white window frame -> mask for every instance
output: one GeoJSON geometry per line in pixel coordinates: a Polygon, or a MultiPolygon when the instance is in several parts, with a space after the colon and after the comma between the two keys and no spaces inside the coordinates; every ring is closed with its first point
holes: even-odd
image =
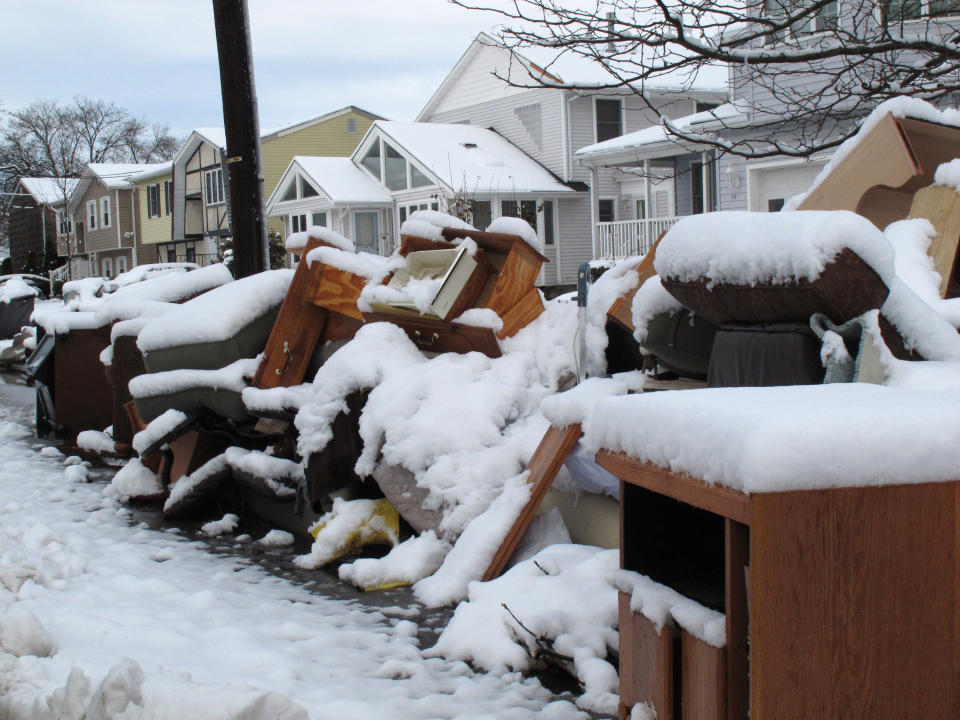
{"type": "Polygon", "coordinates": [[[112,217],[110,197],[108,196],[100,197],[100,213],[101,229],[107,229],[112,227],[112,217]]]}
{"type": "Polygon", "coordinates": [[[86,213],[87,226],[87,230],[90,231],[96,230],[98,226],[98,217],[97,200],[90,200],[86,203],[87,215],[86,213]]]}
{"type": "MultiPolygon", "coordinates": [[[[901,22],[905,24],[934,20],[945,20],[960,17],[960,10],[951,14],[944,14],[930,15],[930,0],[920,0],[921,3],[920,16],[912,18],[905,18],[901,21],[895,21],[895,25],[901,22]]],[[[879,24],[882,18],[882,13],[881,0],[877,0],[874,4],[874,19],[879,24]]]]}
{"type": "MultiPolygon", "coordinates": [[[[169,217],[172,214],[173,208],[172,209],[174,195],[173,192],[173,180],[164,181],[163,185],[164,189],[164,203],[165,201],[164,214],[169,217]]],[[[159,210],[159,194],[158,196],[158,212],[159,210]]]]}
{"type": "Polygon", "coordinates": [[[291,235],[297,232],[302,232],[307,230],[306,221],[307,216],[306,213],[291,213],[289,216],[289,231],[291,235]]]}
{"type": "Polygon", "coordinates": [[[147,186],[147,215],[148,219],[152,219],[160,217],[160,183],[155,183],[147,186]],[[154,196],[156,205],[154,206],[154,196]]]}
{"type": "Polygon", "coordinates": [[[206,206],[211,207],[225,204],[225,198],[222,168],[215,168],[210,170],[204,171],[204,197],[206,206]],[[215,179],[210,180],[211,177],[215,179]]]}
{"type": "Polygon", "coordinates": [[[323,210],[319,211],[310,211],[310,226],[314,226],[329,227],[329,215],[328,211],[323,210]],[[323,215],[323,222],[320,223],[316,222],[316,215],[323,215]]]}
{"type": "Polygon", "coordinates": [[[112,258],[104,258],[101,264],[101,269],[103,276],[109,279],[113,277],[113,263],[112,258]]]}
{"type": "MultiPolygon", "coordinates": [[[[787,41],[794,42],[828,32],[834,32],[841,29],[841,19],[840,10],[841,0],[837,0],[836,27],[832,28],[820,26],[825,16],[819,15],[813,15],[808,22],[808,27],[812,24],[812,29],[806,30],[798,29],[791,26],[782,31],[784,36],[765,36],[764,45],[768,47],[781,42],[787,41]]],[[[765,2],[763,2],[760,12],[765,16],[767,15],[765,2]]],[[[879,3],[875,7],[876,16],[879,21],[879,3]]]]}
{"type": "Polygon", "coordinates": [[[405,150],[393,142],[387,142],[383,137],[378,135],[370,142],[362,147],[360,152],[355,155],[358,159],[356,163],[359,167],[390,192],[403,192],[411,190],[421,191],[438,185],[433,178],[434,174],[415,161],[405,150]],[[405,160],[406,187],[395,190],[391,189],[387,186],[385,177],[386,167],[386,148],[387,144],[405,160]],[[379,143],[379,153],[380,168],[379,177],[374,175],[363,163],[363,159],[372,148],[375,143],[379,143]],[[414,187],[412,179],[412,170],[413,166],[429,180],[431,184],[414,187]]]}
{"type": "Polygon", "coordinates": [[[126,256],[119,256],[117,259],[117,275],[122,274],[128,270],[127,265],[127,260],[126,256]]]}
{"type": "Polygon", "coordinates": [[[612,218],[609,222],[616,222],[618,219],[618,197],[608,197],[597,197],[598,204],[597,213],[597,222],[604,222],[599,219],[599,203],[605,201],[610,201],[612,204],[612,218]]]}
{"type": "Polygon", "coordinates": [[[57,210],[58,220],[58,227],[59,235],[64,236],[69,236],[72,232],[72,217],[63,210],[57,210]]]}
{"type": "Polygon", "coordinates": [[[594,95],[592,98],[592,117],[593,121],[592,125],[593,139],[594,144],[598,142],[597,123],[597,100],[608,101],[618,101],[620,105],[620,137],[626,133],[625,110],[625,105],[624,98],[620,96],[600,96],[594,95]]]}

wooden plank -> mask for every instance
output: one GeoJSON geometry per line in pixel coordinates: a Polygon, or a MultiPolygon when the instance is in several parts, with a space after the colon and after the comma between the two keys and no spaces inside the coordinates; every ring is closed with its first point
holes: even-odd
{"type": "Polygon", "coordinates": [[[731,720],[744,720],[748,717],[750,664],[748,639],[749,631],[749,600],[747,592],[747,574],[750,563],[749,552],[749,527],[726,518],[725,523],[725,615],[727,644],[725,656],[726,664],[726,701],[725,716],[731,720]]]}
{"type": "Polygon", "coordinates": [[[366,279],[335,267],[314,262],[314,268],[317,268],[317,277],[311,277],[311,281],[307,287],[304,298],[306,302],[331,311],[362,321],[362,315],[357,305],[360,294],[366,283],[366,279]]]}
{"type": "Polygon", "coordinates": [[[778,718],[843,718],[853,720],[890,720],[906,718],[960,718],[960,592],[960,516],[958,498],[959,482],[758,494],[754,498],[750,556],[750,717],[754,720],[778,718]]]}
{"type": "Polygon", "coordinates": [[[628,716],[633,706],[639,703],[648,703],[655,710],[657,720],[672,720],[674,716],[674,630],[666,625],[658,633],[653,623],[640,613],[633,612],[630,608],[630,595],[620,591],[618,598],[619,611],[621,716],[628,716]]]}
{"type": "Polygon", "coordinates": [[[534,286],[501,317],[504,327],[496,334],[499,339],[511,337],[539,316],[544,310],[539,290],[534,286]]]}
{"type": "Polygon", "coordinates": [[[567,457],[581,436],[581,425],[574,424],[561,428],[550,425],[527,466],[529,471],[528,482],[532,487],[529,501],[515,521],[505,537],[481,580],[486,582],[500,576],[514,553],[518,544],[529,527],[542,501],[567,457]]]}
{"type": "Polygon", "coordinates": [[[596,462],[601,466],[622,480],[736,521],[746,525],[750,524],[751,496],[722,486],[709,485],[696,478],[664,469],[647,462],[633,458],[621,452],[602,450],[596,454],[596,462]]]}
{"type": "Polygon", "coordinates": [[[725,650],[710,645],[681,630],[680,634],[681,644],[680,660],[681,666],[681,717],[685,720],[723,720],[727,717],[726,700],[726,673],[725,650]]]}
{"type": "Polygon", "coordinates": [[[635,328],[632,315],[632,305],[634,297],[644,283],[651,277],[655,275],[654,263],[657,246],[666,232],[662,232],[638,266],[635,271],[638,276],[638,282],[635,288],[626,294],[617,298],[607,312],[608,318],[619,323],[633,335],[635,328]]]}
{"type": "Polygon", "coordinates": [[[302,380],[316,345],[322,333],[329,311],[325,308],[306,302],[306,296],[313,276],[322,275],[324,269],[315,263],[312,271],[306,260],[306,256],[313,248],[326,244],[312,237],[308,240],[266,345],[263,358],[253,379],[253,386],[264,389],[282,386],[287,387],[299,384],[302,380]]]}
{"type": "Polygon", "coordinates": [[[455,243],[443,241],[436,241],[416,236],[406,235],[401,235],[401,244],[397,254],[405,257],[412,252],[425,250],[448,249],[455,249],[458,247],[455,243]]]}
{"type": "Polygon", "coordinates": [[[930,186],[917,191],[914,195],[909,214],[909,218],[923,218],[929,220],[938,233],[932,240],[928,253],[933,260],[936,271],[940,274],[941,280],[939,288],[941,297],[946,297],[953,268],[957,258],[960,245],[960,196],[954,188],[945,186],[930,186]]]}
{"type": "Polygon", "coordinates": [[[363,313],[364,322],[390,322],[402,328],[414,344],[423,351],[440,353],[447,352],[464,353],[474,351],[480,352],[492,358],[501,357],[501,352],[496,337],[491,329],[446,322],[438,319],[394,313],[381,312],[363,313]]]}
{"type": "Polygon", "coordinates": [[[478,249],[474,258],[477,264],[452,306],[443,319],[447,321],[451,321],[458,317],[464,312],[474,307],[485,285],[493,272],[493,267],[486,258],[486,254],[482,249],[478,249]]]}
{"type": "Polygon", "coordinates": [[[442,228],[441,235],[448,240],[454,240],[466,237],[473,239],[479,247],[489,252],[504,254],[510,253],[513,248],[520,244],[526,247],[542,262],[549,262],[548,258],[537,251],[517,235],[471,230],[462,230],[454,228],[442,228]]]}
{"type": "Polygon", "coordinates": [[[512,248],[502,269],[490,297],[485,306],[493,310],[502,317],[533,287],[542,265],[542,261],[537,253],[525,243],[519,242],[512,248]]]}

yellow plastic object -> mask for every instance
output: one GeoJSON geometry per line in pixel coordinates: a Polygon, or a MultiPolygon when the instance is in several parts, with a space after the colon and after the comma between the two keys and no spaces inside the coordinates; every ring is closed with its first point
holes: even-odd
{"type": "Polygon", "coordinates": [[[329,563],[368,545],[380,544],[393,546],[397,545],[399,533],[399,513],[386,498],[376,500],[337,501],[331,511],[309,529],[315,540],[311,553],[318,561],[318,566],[329,563]]]}

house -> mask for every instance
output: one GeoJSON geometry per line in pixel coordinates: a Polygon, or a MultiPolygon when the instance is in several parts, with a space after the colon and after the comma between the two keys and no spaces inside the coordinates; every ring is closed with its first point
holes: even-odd
{"type": "MultiPolygon", "coordinates": [[[[495,218],[503,215],[524,217],[537,230],[542,250],[557,257],[557,222],[567,203],[584,195],[584,188],[565,183],[495,131],[473,125],[386,121],[375,121],[350,158],[296,157],[267,203],[267,216],[283,218],[289,233],[314,225],[325,225],[353,239],[358,249],[388,255],[398,246],[400,226],[413,211],[424,209],[460,210],[470,215],[476,228],[483,229],[495,218]]],[[[545,283],[558,283],[553,267],[543,279],[545,283]]]]}
{"type": "Polygon", "coordinates": [[[10,257],[14,272],[40,272],[44,264],[48,263],[59,254],[58,245],[72,235],[72,220],[63,210],[77,183],[76,179],[21,177],[14,190],[14,198],[10,208],[9,223],[10,257]]]}
{"type": "MultiPolygon", "coordinates": [[[[199,260],[217,257],[221,243],[231,237],[229,185],[227,173],[225,131],[221,128],[198,128],[191,133],[173,159],[173,186],[172,235],[168,241],[157,243],[156,248],[160,258],[175,257],[181,259],[191,255],[199,260]]],[[[263,133],[261,137],[262,166],[264,175],[264,198],[269,198],[294,156],[302,155],[349,156],[377,116],[359,108],[348,106],[339,110],[263,133]]],[[[280,232],[283,228],[278,220],[268,227],[270,232],[280,232]]]]}
{"type": "Polygon", "coordinates": [[[433,123],[461,123],[493,129],[567,185],[582,188],[578,195],[560,201],[555,221],[555,250],[545,249],[555,277],[547,282],[574,283],[579,264],[594,257],[596,226],[633,220],[638,217],[671,217],[690,200],[668,180],[666,168],[650,182],[649,201],[646,178],[628,168],[590,167],[577,162],[575,154],[581,148],[658,124],[660,115],[676,118],[715,107],[728,99],[722,77],[702,87],[686,88],[681,84],[643,87],[644,98],[657,109],[656,113],[634,91],[603,89],[604,80],[593,63],[572,58],[527,57],[507,48],[483,32],[478,35],[418,115],[417,121],[433,123]],[[565,85],[576,85],[579,90],[566,89],[565,85]]]}
{"type": "Polygon", "coordinates": [[[135,240],[137,229],[137,220],[135,211],[137,188],[131,180],[134,175],[158,170],[167,164],[141,164],[89,163],[70,198],[69,212],[72,217],[76,236],[74,251],[70,255],[70,277],[75,278],[95,275],[113,277],[131,268],[138,263],[135,240]]]}
{"type": "Polygon", "coordinates": [[[197,262],[201,264],[208,264],[201,258],[181,256],[177,257],[173,250],[167,250],[172,242],[173,186],[173,162],[168,162],[157,165],[149,170],[131,176],[130,180],[136,190],[135,256],[137,265],[156,262],[197,262]]]}

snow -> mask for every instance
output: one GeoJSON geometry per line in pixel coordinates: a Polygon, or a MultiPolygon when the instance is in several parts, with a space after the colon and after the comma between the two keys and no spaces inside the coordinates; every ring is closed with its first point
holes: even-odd
{"type": "MultiPolygon", "coordinates": [[[[299,166],[303,173],[335,207],[350,204],[392,204],[392,198],[388,190],[381,185],[355,164],[350,158],[340,157],[297,156],[292,159],[291,166],[299,166]]],[[[272,207],[281,202],[276,190],[268,203],[272,207]]],[[[288,187],[282,182],[277,185],[277,190],[288,187]]]]}
{"type": "Polygon", "coordinates": [[[65,198],[69,199],[80,180],[73,178],[31,177],[22,177],[19,181],[38,203],[53,205],[65,203],[65,198]]]}
{"type": "Polygon", "coordinates": [[[77,720],[82,717],[199,718],[207,720],[293,720],[362,717],[443,718],[490,717],[567,719],[585,717],[570,701],[557,700],[534,679],[478,673],[461,661],[426,656],[418,646],[415,623],[391,619],[382,611],[348,600],[336,600],[315,594],[233,556],[207,553],[202,544],[171,534],[131,526],[129,513],[94,485],[63,485],[59,459],[43,457],[30,446],[19,418],[11,418],[9,406],[0,406],[0,609],[5,623],[0,661],[0,716],[12,720],[77,720]],[[52,644],[50,657],[10,654],[6,624],[15,625],[34,643],[43,636],[26,614],[36,617],[52,644]]]}
{"type": "Polygon", "coordinates": [[[660,277],[682,281],[706,279],[708,289],[717,283],[754,286],[761,283],[785,284],[802,280],[814,281],[837,254],[848,247],[872,267],[889,287],[895,276],[893,250],[883,234],[865,218],[848,211],[804,211],[769,213],[726,211],[687,216],[671,227],[658,246],[654,265],[660,277]]]}
{"type": "Polygon", "coordinates": [[[616,669],[607,661],[608,649],[617,647],[619,558],[618,551],[574,545],[554,545],[543,550],[530,560],[519,563],[498,579],[486,583],[470,582],[468,599],[457,607],[455,614],[430,653],[460,659],[494,673],[528,669],[532,663],[531,656],[539,650],[538,640],[548,643],[551,649],[570,658],[576,675],[584,685],[585,692],[578,700],[578,705],[600,713],[616,714],[618,699],[616,669]]]}
{"type": "Polygon", "coordinates": [[[476,231],[474,227],[461,218],[434,210],[425,209],[413,212],[401,225],[400,236],[409,236],[422,238],[438,242],[445,240],[441,232],[443,228],[452,228],[461,230],[476,231]]]}
{"type": "Polygon", "coordinates": [[[34,312],[31,319],[48,334],[55,335],[68,334],[74,330],[95,329],[101,326],[96,319],[94,312],[90,311],[75,312],[65,311],[49,311],[40,313],[34,312]]]}
{"type": "Polygon", "coordinates": [[[309,554],[297,557],[294,561],[297,566],[306,569],[317,569],[365,544],[398,544],[397,514],[385,500],[356,499],[348,501],[338,497],[333,500],[332,509],[314,523],[310,530],[315,539],[309,554]],[[385,510],[392,514],[392,524],[384,516],[385,510]]]}
{"type": "Polygon", "coordinates": [[[594,377],[588,378],[569,390],[545,397],[540,405],[540,410],[552,426],[561,428],[574,424],[585,425],[589,423],[596,405],[602,397],[619,396],[642,391],[645,381],[645,376],[642,372],[636,371],[617,374],[611,377],[594,377]]]}
{"type": "Polygon", "coordinates": [[[926,219],[918,218],[892,222],[883,232],[895,250],[895,265],[898,278],[920,299],[955,327],[960,327],[960,299],[941,299],[940,292],[941,277],[934,267],[933,260],[928,254],[931,242],[936,235],[935,227],[926,219]]]}
{"type": "Polygon", "coordinates": [[[31,297],[35,297],[40,293],[37,289],[29,285],[20,277],[14,276],[0,284],[0,303],[7,304],[16,299],[31,297]]]}
{"type": "Polygon", "coordinates": [[[293,270],[273,270],[237,280],[216,288],[184,303],[174,310],[149,322],[139,334],[137,344],[144,353],[189,344],[227,340],[255,319],[281,304],[293,275],[293,270]]]}
{"type": "Polygon", "coordinates": [[[635,256],[618,262],[608,269],[595,281],[590,285],[587,297],[586,320],[586,335],[587,357],[585,370],[587,375],[603,375],[606,371],[606,363],[605,352],[609,341],[606,329],[607,314],[617,299],[627,294],[637,286],[639,279],[636,268],[643,261],[643,256],[635,256]]]}
{"type": "Polygon", "coordinates": [[[674,314],[683,310],[684,306],[666,291],[658,274],[647,279],[634,296],[631,308],[631,314],[634,324],[634,336],[640,344],[646,340],[649,323],[657,316],[665,313],[674,314]]]}
{"type": "Polygon", "coordinates": [[[262,545],[270,547],[281,547],[293,545],[294,541],[294,536],[289,532],[277,529],[272,529],[256,542],[262,545]]]}
{"type": "Polygon", "coordinates": [[[681,595],[674,590],[647,577],[633,572],[621,570],[618,577],[618,586],[620,590],[629,593],[631,597],[630,606],[632,611],[642,614],[653,623],[659,633],[665,625],[676,625],[682,628],[690,635],[714,647],[723,648],[726,644],[726,633],[725,616],[681,595]]]}
{"type": "MultiPolygon", "coordinates": [[[[130,282],[120,286],[111,296],[117,300],[124,299],[150,300],[171,303],[179,302],[232,282],[234,277],[223,263],[218,263],[190,271],[175,269],[171,271],[147,267],[142,279],[138,281],[142,265],[128,272],[130,282]]],[[[113,283],[120,281],[120,275],[113,283]]]]}
{"type": "Polygon", "coordinates": [[[898,118],[912,118],[949,126],[960,127],[960,110],[953,108],[939,109],[927,102],[918,98],[899,96],[882,102],[863,120],[857,133],[840,145],[806,191],[789,199],[782,210],[795,210],[807,198],[860,143],[879,122],[888,114],[898,118]]]}
{"type": "Polygon", "coordinates": [[[143,465],[139,458],[133,458],[126,463],[114,476],[105,494],[115,497],[123,501],[144,497],[153,497],[163,493],[164,489],[155,473],[143,465]]]}
{"type": "Polygon", "coordinates": [[[109,454],[114,452],[115,448],[114,438],[109,433],[93,430],[86,430],[80,432],[77,436],[76,441],[77,447],[85,451],[101,454],[109,454]]]}
{"type": "Polygon", "coordinates": [[[493,220],[487,228],[486,232],[509,234],[518,236],[525,242],[536,250],[541,249],[541,242],[537,236],[537,232],[527,222],[521,218],[502,216],[493,220]]]}
{"type": "Polygon", "coordinates": [[[89,181],[93,176],[105,187],[109,189],[128,189],[132,187],[130,182],[132,175],[159,172],[169,168],[170,163],[137,164],[131,163],[89,163],[85,166],[86,170],[83,180],[89,181]]]}
{"type": "Polygon", "coordinates": [[[0,617],[0,646],[7,652],[18,657],[29,655],[40,657],[49,657],[55,653],[55,646],[47,630],[38,618],[32,613],[16,604],[6,610],[0,617]]]}
{"type": "Polygon", "coordinates": [[[934,179],[934,184],[942,186],[948,186],[960,193],[960,159],[955,159],[938,166],[935,172],[934,179]]]}
{"type": "Polygon", "coordinates": [[[307,263],[312,266],[316,262],[343,270],[357,276],[364,278],[368,281],[373,281],[382,277],[388,258],[367,253],[351,253],[335,248],[321,246],[313,249],[306,256],[307,263]]]}
{"type": "Polygon", "coordinates": [[[195,263],[149,263],[136,266],[132,269],[118,275],[112,280],[107,283],[112,292],[119,288],[132,284],[141,282],[149,278],[154,278],[168,274],[181,274],[191,270],[195,270],[200,267],[195,263]]]}
{"type": "Polygon", "coordinates": [[[326,227],[313,225],[306,231],[294,233],[288,236],[285,242],[285,250],[290,251],[299,251],[306,247],[308,241],[311,237],[322,241],[335,248],[347,253],[356,254],[356,249],[354,243],[344,236],[326,227]]]}
{"type": "Polygon", "coordinates": [[[222,368],[215,370],[204,370],[184,369],[142,374],[131,379],[129,383],[130,394],[135,398],[150,397],[174,393],[195,388],[209,388],[215,390],[227,390],[239,393],[247,386],[247,378],[252,378],[256,372],[260,362],[258,358],[238,360],[222,368]]]}
{"type": "Polygon", "coordinates": [[[608,449],[746,493],[955,480],[960,453],[960,395],[955,391],[924,391],[857,383],[765,388],[720,388],[647,394],[601,399],[582,443],[591,450],[608,449]],[[696,428],[695,442],[689,428],[696,428]]]}
{"type": "Polygon", "coordinates": [[[457,317],[453,319],[454,323],[476,327],[487,328],[499,333],[503,328],[503,320],[495,311],[489,308],[470,308],[457,317]]]}
{"type": "Polygon", "coordinates": [[[220,520],[212,521],[203,524],[200,529],[203,534],[209,537],[214,537],[235,532],[239,523],[239,516],[232,513],[226,513],[220,520]]]}
{"type": "Polygon", "coordinates": [[[382,558],[360,558],[350,563],[341,564],[338,569],[339,579],[362,588],[412,584],[436,571],[440,566],[450,547],[448,543],[438,537],[434,531],[428,530],[420,535],[411,537],[405,541],[394,546],[389,553],[382,558]]]}
{"type": "Polygon", "coordinates": [[[890,293],[880,310],[903,337],[908,349],[915,349],[926,360],[960,360],[960,336],[955,327],[927,304],[902,281],[898,278],[890,286],[890,293]]]}
{"type": "Polygon", "coordinates": [[[135,450],[142,455],[144,451],[164,436],[186,421],[187,417],[183,412],[170,408],[149,423],[143,430],[135,434],[132,443],[135,450]]]}

